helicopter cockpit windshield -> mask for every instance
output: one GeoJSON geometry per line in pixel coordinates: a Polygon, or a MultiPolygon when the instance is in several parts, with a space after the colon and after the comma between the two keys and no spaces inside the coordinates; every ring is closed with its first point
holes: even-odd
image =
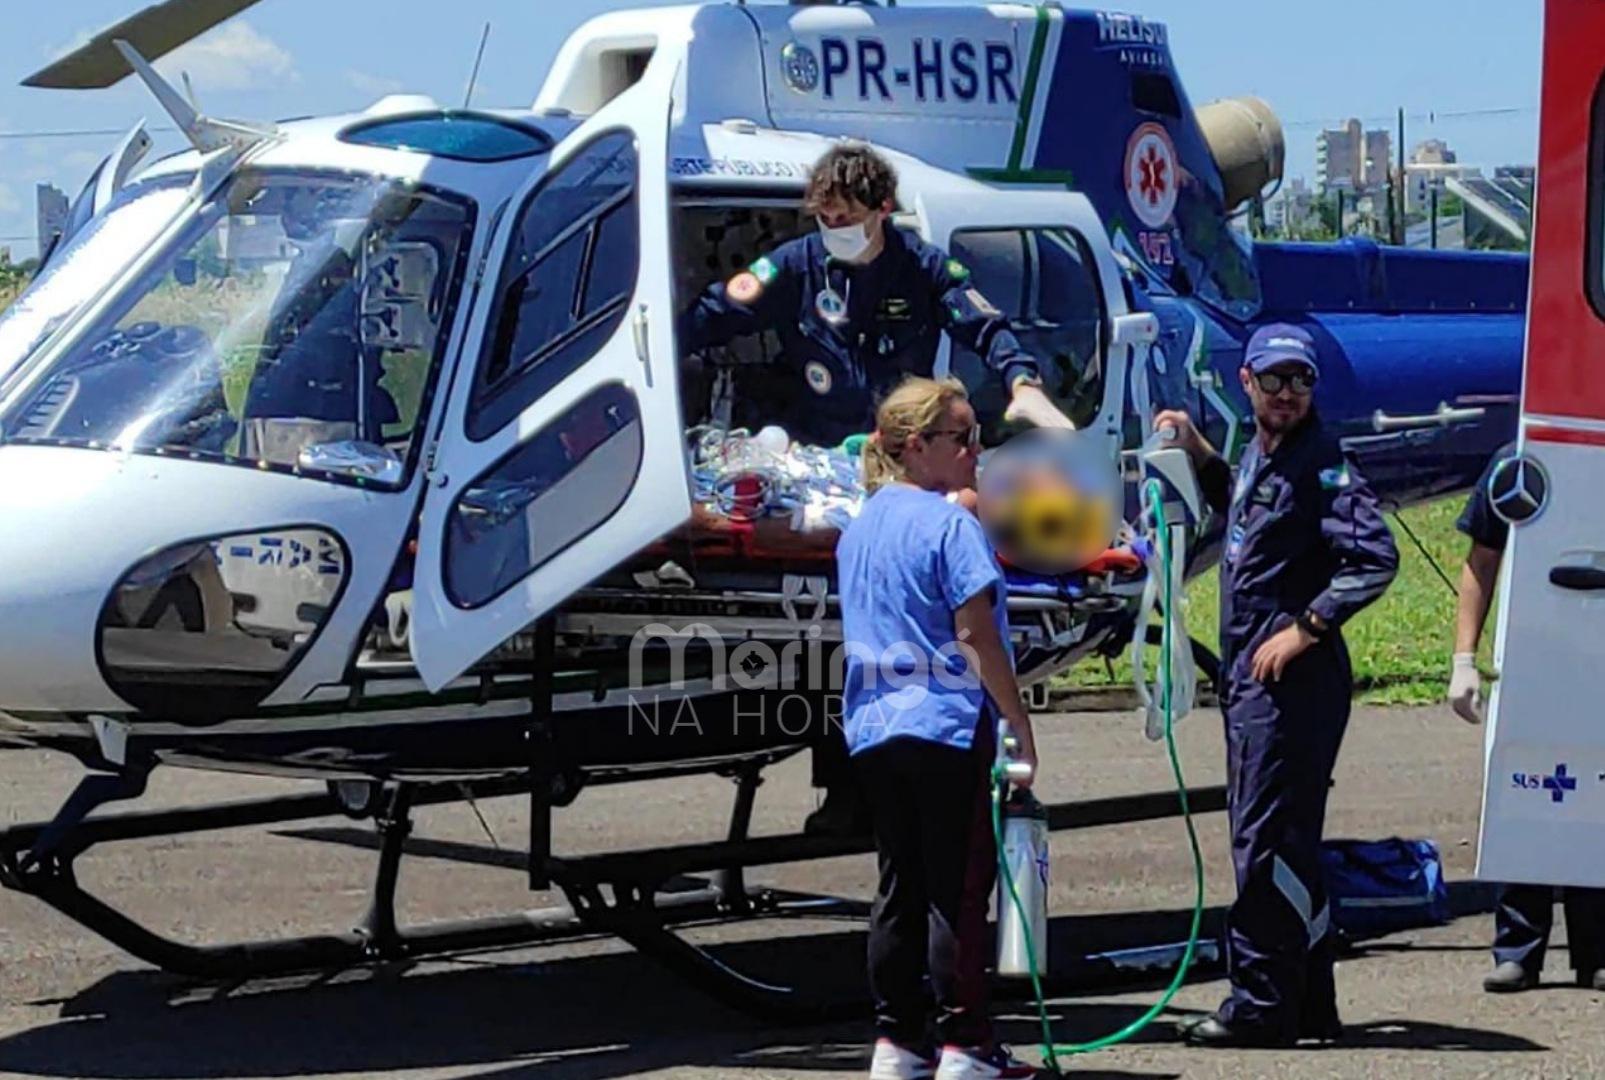
{"type": "Polygon", "coordinates": [[[451,321],[474,222],[469,200],[396,180],[347,174],[245,170],[231,177],[159,257],[123,287],[0,418],[6,442],[160,453],[386,486],[403,484],[413,457],[415,435],[451,321]]]}
{"type": "Polygon", "coordinates": [[[124,188],[101,214],[96,215],[53,256],[32,286],[0,315],[0,385],[4,382],[62,322],[95,297],[130,259],[153,243],[186,204],[189,175],[174,175],[124,188]]]}

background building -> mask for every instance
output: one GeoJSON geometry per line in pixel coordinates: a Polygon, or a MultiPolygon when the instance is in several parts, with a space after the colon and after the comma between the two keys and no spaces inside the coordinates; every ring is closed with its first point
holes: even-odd
{"type": "Polygon", "coordinates": [[[43,259],[64,231],[69,211],[69,202],[64,192],[48,183],[39,183],[36,189],[36,233],[39,257],[43,259]]]}
{"type": "Polygon", "coordinates": [[[1391,135],[1384,128],[1365,131],[1358,119],[1349,119],[1342,128],[1323,130],[1316,139],[1316,188],[1322,195],[1341,189],[1356,193],[1386,188],[1391,156],[1391,135]]]}

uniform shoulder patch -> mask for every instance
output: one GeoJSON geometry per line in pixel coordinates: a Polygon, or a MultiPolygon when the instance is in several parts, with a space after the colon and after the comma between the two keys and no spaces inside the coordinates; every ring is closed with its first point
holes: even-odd
{"type": "Polygon", "coordinates": [[[729,299],[742,304],[750,304],[762,294],[763,285],[757,275],[750,270],[738,273],[727,282],[725,290],[729,299]]]}
{"type": "Polygon", "coordinates": [[[1351,486],[1352,478],[1346,462],[1336,466],[1321,470],[1319,474],[1319,479],[1321,486],[1324,490],[1343,490],[1351,486]]]}
{"type": "Polygon", "coordinates": [[[961,262],[954,258],[948,258],[945,263],[945,269],[948,275],[956,282],[962,282],[968,280],[970,273],[969,269],[961,262]]]}
{"type": "Polygon", "coordinates": [[[779,274],[779,270],[775,263],[768,257],[761,257],[748,266],[748,272],[757,279],[760,284],[766,286],[772,283],[779,274]]]}

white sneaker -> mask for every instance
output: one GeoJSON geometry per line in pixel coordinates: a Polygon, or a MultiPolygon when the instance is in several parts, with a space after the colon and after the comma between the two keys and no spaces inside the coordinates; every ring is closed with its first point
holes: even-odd
{"type": "Polygon", "coordinates": [[[936,1072],[937,1064],[935,1059],[900,1045],[885,1037],[876,1040],[870,1071],[870,1080],[930,1080],[936,1072]]]}
{"type": "Polygon", "coordinates": [[[989,1050],[945,1045],[935,1074],[936,1080],[1028,1080],[1038,1075],[1038,1068],[1016,1058],[1001,1044],[996,1044],[989,1050]]]}

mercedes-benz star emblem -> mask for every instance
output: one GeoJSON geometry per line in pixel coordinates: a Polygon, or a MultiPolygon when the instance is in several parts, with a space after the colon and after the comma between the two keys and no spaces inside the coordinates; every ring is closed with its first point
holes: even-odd
{"type": "Polygon", "coordinates": [[[794,41],[787,44],[781,49],[780,58],[783,77],[787,85],[795,91],[802,93],[812,92],[819,85],[820,69],[818,61],[813,51],[803,44],[794,41]]]}
{"type": "Polygon", "coordinates": [[[1511,525],[1519,525],[1531,521],[1545,508],[1549,490],[1549,479],[1544,468],[1536,459],[1523,455],[1517,455],[1506,459],[1496,466],[1488,480],[1488,491],[1491,507],[1496,516],[1511,525]]]}

